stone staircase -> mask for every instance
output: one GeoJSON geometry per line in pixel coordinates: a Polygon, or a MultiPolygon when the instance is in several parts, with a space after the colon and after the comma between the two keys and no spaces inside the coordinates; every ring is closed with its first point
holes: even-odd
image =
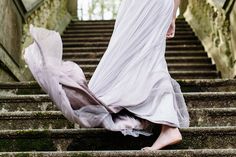
{"type": "MultiPolygon", "coordinates": [[[[8,83],[4,82],[0,83],[0,156],[5,157],[32,156],[36,157],[49,156],[55,157],[74,156],[83,157],[88,156],[123,157],[127,156],[136,157],[146,156],[183,157],[183,156],[192,157],[214,156],[215,157],[232,157],[236,155],[236,80],[222,79],[217,71],[215,66],[207,55],[199,40],[195,36],[188,24],[182,19],[178,19],[176,37],[167,41],[167,48],[166,57],[171,76],[176,79],[180,83],[191,117],[191,128],[180,129],[183,135],[183,143],[169,147],[164,150],[157,152],[145,152],[139,151],[143,146],[151,145],[158,135],[158,129],[152,137],[142,137],[136,138],[128,136],[124,136],[118,132],[111,132],[101,128],[83,129],[76,128],[75,125],[68,122],[56,108],[49,98],[41,89],[36,82],[26,82],[8,83]]],[[[72,21],[62,36],[64,47],[64,52],[63,56],[64,60],[70,60],[78,63],[83,69],[86,74],[88,81],[93,73],[108,44],[113,29],[114,21],[109,19],[108,21],[72,21]]]]}

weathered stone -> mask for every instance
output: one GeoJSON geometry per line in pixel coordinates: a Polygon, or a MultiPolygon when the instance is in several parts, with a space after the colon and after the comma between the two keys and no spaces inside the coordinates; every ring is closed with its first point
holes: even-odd
{"type": "Polygon", "coordinates": [[[235,0],[229,0],[228,3],[223,3],[226,1],[222,1],[214,0],[216,1],[206,0],[197,1],[193,0],[189,0],[187,10],[184,15],[186,19],[191,26],[198,37],[199,37],[203,44],[210,57],[212,57],[216,65],[218,70],[222,72],[222,77],[227,78],[232,78],[236,76],[235,47],[235,26],[234,28],[235,22],[235,17],[236,17],[235,13],[236,7],[232,6],[234,1],[235,0]],[[225,10],[221,7],[226,6],[229,8],[233,8],[234,9],[225,10]]]}
{"type": "Polygon", "coordinates": [[[6,81],[9,82],[13,81],[17,81],[17,79],[13,78],[15,77],[11,75],[11,71],[7,68],[9,67],[6,67],[3,63],[2,64],[0,60],[0,80],[6,81]]]}
{"type": "Polygon", "coordinates": [[[189,109],[189,111],[191,119],[190,126],[198,126],[202,127],[207,126],[205,127],[216,126],[236,126],[236,120],[235,122],[236,116],[236,109],[234,108],[213,108],[203,109],[200,108],[196,109],[189,109]]]}
{"type": "MultiPolygon", "coordinates": [[[[99,25],[103,24],[101,25],[105,25],[109,24],[107,25],[113,24],[114,26],[115,20],[88,20],[82,21],[84,20],[73,19],[70,24],[69,26],[76,25],[89,25],[87,26],[91,25],[95,25],[99,24],[99,25]]],[[[187,24],[187,23],[184,18],[178,18],[177,20],[176,18],[176,22],[177,26],[179,24],[187,24]]]]}
{"type": "Polygon", "coordinates": [[[234,75],[236,79],[236,26],[235,28],[236,24],[236,5],[235,1],[231,0],[232,2],[230,3],[234,3],[232,7],[232,10],[230,10],[230,18],[229,18],[231,25],[230,27],[231,31],[231,43],[233,54],[233,59],[234,71],[234,75]]]}
{"type": "MultiPolygon", "coordinates": [[[[231,92],[236,91],[236,80],[234,79],[204,79],[200,80],[192,79],[181,79],[177,80],[181,86],[182,91],[185,92],[231,92]]],[[[0,94],[3,95],[17,95],[15,94],[24,95],[44,94],[43,90],[41,89],[37,83],[38,82],[31,81],[33,82],[0,82],[0,94]]],[[[92,70],[97,66],[90,66],[82,65],[82,68],[84,68],[89,71],[88,69],[92,68],[92,70]]]]}
{"type": "MultiPolygon", "coordinates": [[[[29,35],[29,25],[33,24],[37,26],[44,27],[58,31],[62,33],[70,21],[71,17],[67,10],[68,0],[44,0],[41,6],[35,10],[28,16],[27,16],[26,20],[24,24],[23,23],[21,15],[19,11],[22,9],[17,8],[13,0],[2,0],[0,3],[1,8],[0,15],[0,60],[3,66],[0,66],[1,77],[0,78],[1,81],[15,81],[32,80],[33,78],[27,67],[25,67],[25,63],[23,59],[23,55],[22,50],[31,43],[31,39],[29,35]],[[5,67],[8,69],[7,71],[3,68],[5,67]]],[[[26,3],[26,11],[31,11],[32,3],[34,1],[30,1],[30,3],[26,3]]]]}
{"type": "Polygon", "coordinates": [[[19,14],[17,9],[13,2],[14,1],[5,0],[1,0],[0,3],[1,8],[3,8],[0,11],[0,43],[3,47],[6,53],[10,55],[15,63],[19,64],[20,60],[20,56],[21,57],[19,52],[21,45],[21,40],[22,24],[22,20],[20,14],[19,14]]]}
{"type": "Polygon", "coordinates": [[[21,96],[9,96],[9,95],[6,97],[4,96],[0,98],[0,106],[1,111],[5,112],[8,111],[42,111],[53,110],[57,110],[48,96],[44,95],[39,95],[21,96]]]}
{"type": "MultiPolygon", "coordinates": [[[[181,71],[207,71],[207,72],[216,70],[216,69],[215,65],[204,63],[206,64],[196,63],[191,63],[193,64],[187,63],[180,64],[176,63],[170,63],[172,64],[168,64],[168,70],[171,72],[176,71],[174,72],[181,71]]],[[[80,68],[81,67],[83,71],[92,72],[94,72],[96,68],[96,65],[90,65],[84,64],[80,64],[80,68]]],[[[90,55],[91,57],[89,58],[94,58],[92,57],[94,56],[90,55]]],[[[78,58],[79,57],[74,57],[74,58],[78,58]]],[[[99,58],[97,57],[95,56],[95,58],[99,58]]],[[[69,57],[71,58],[73,59],[73,57],[69,57]]]]}
{"type": "Polygon", "coordinates": [[[189,79],[185,80],[183,79],[178,81],[181,87],[182,91],[189,92],[232,92],[236,91],[236,80],[234,79],[211,79],[193,80],[189,79]]]}
{"type": "Polygon", "coordinates": [[[0,157],[52,157],[119,157],[155,157],[159,156],[164,157],[203,157],[201,156],[208,157],[235,157],[236,155],[236,150],[234,149],[199,149],[195,150],[188,149],[184,150],[163,150],[151,152],[139,151],[78,151],[68,152],[70,151],[64,152],[16,152],[10,153],[12,152],[4,153],[0,153],[0,157]]]}
{"type": "Polygon", "coordinates": [[[0,112],[0,126],[1,130],[17,130],[22,129],[20,130],[31,129],[67,129],[74,128],[74,124],[71,123],[67,120],[64,117],[61,113],[62,112],[54,111],[50,111],[44,112],[46,111],[36,112],[29,112],[25,111],[27,112],[0,112]]]}
{"type": "Polygon", "coordinates": [[[4,153],[0,153],[0,157],[235,157],[236,155],[236,150],[234,149],[200,149],[194,150],[188,149],[190,150],[163,150],[151,152],[139,151],[87,151],[80,151],[68,152],[70,151],[64,152],[16,152],[10,153],[12,152],[4,153]]]}
{"type": "Polygon", "coordinates": [[[30,10],[31,10],[41,2],[41,0],[20,0],[22,1],[24,6],[28,13],[30,10]]]}
{"type": "MultiPolygon", "coordinates": [[[[44,111],[57,110],[47,95],[15,95],[17,96],[11,95],[13,96],[1,96],[0,99],[0,110],[5,111],[44,111]]],[[[184,93],[185,100],[189,108],[217,108],[236,107],[236,93],[234,92],[211,92],[201,93],[195,92],[197,93],[192,92],[194,93],[184,93]]]]}
{"type": "MultiPolygon", "coordinates": [[[[36,111],[28,112],[30,111],[25,111],[23,112],[0,112],[0,126],[1,130],[14,130],[37,129],[67,129],[74,128],[74,124],[71,123],[64,117],[60,111],[36,111]]],[[[236,114],[236,109],[232,108],[189,108],[190,118],[191,116],[190,126],[194,127],[195,126],[201,127],[218,126],[236,126],[236,120],[235,122],[236,114]]]]}
{"type": "MultiPolygon", "coordinates": [[[[95,150],[140,150],[142,147],[147,146],[152,144],[158,135],[158,131],[155,131],[155,135],[148,137],[141,136],[137,138],[129,136],[124,136],[119,132],[113,132],[107,131],[103,129],[71,129],[61,130],[54,129],[52,130],[12,130],[0,131],[0,151],[6,151],[10,152],[15,151],[53,151],[57,150],[58,146],[59,138],[64,146],[66,141],[68,141],[69,145],[66,150],[68,151],[95,150]],[[55,146],[55,139],[57,143],[55,146]],[[73,141],[70,143],[71,139],[73,141]]],[[[236,140],[236,127],[200,127],[196,128],[194,127],[192,128],[180,129],[184,139],[182,143],[174,146],[168,147],[168,149],[225,149],[235,148],[236,146],[235,140],[236,140]]]]}
{"type": "Polygon", "coordinates": [[[77,2],[78,4],[78,0],[69,0],[69,2],[67,4],[68,10],[72,17],[72,18],[76,18],[77,19],[78,6],[77,2]]]}
{"type": "Polygon", "coordinates": [[[23,29],[23,48],[27,47],[32,41],[32,40],[29,33],[29,28],[30,24],[32,24],[39,27],[44,27],[46,28],[55,30],[61,33],[63,32],[65,28],[69,23],[71,19],[71,17],[67,10],[67,6],[68,0],[44,0],[42,6],[30,15],[27,19],[26,24],[24,24],[23,29]]]}
{"type": "Polygon", "coordinates": [[[2,0],[1,2],[0,0],[0,5],[2,9],[0,11],[0,60],[1,64],[0,69],[1,73],[0,80],[5,81],[14,81],[23,80],[24,78],[19,67],[20,65],[21,67],[21,55],[19,50],[21,49],[21,40],[22,24],[22,20],[20,14],[19,14],[17,9],[13,2],[13,1],[6,0],[2,0]]]}

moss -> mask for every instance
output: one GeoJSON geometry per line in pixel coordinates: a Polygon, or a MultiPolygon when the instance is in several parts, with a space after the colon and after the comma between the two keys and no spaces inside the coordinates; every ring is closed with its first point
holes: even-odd
{"type": "Polygon", "coordinates": [[[37,138],[39,134],[42,138],[42,136],[46,136],[50,134],[50,131],[48,130],[43,130],[39,132],[38,132],[34,130],[19,130],[14,133],[18,136],[28,136],[35,137],[36,136],[37,138]]]}
{"type": "Polygon", "coordinates": [[[29,157],[29,154],[24,153],[21,153],[14,155],[14,157],[29,157]]]}
{"type": "Polygon", "coordinates": [[[45,115],[45,113],[43,112],[37,112],[37,114],[36,112],[34,116],[37,117],[44,117],[45,115]]]}
{"type": "Polygon", "coordinates": [[[44,92],[39,88],[32,89],[28,88],[24,88],[26,89],[18,89],[16,93],[17,94],[21,94],[25,95],[32,94],[45,94],[45,92],[44,92]]]}
{"type": "Polygon", "coordinates": [[[78,154],[74,154],[70,157],[93,157],[94,155],[87,153],[82,152],[78,154]]]}

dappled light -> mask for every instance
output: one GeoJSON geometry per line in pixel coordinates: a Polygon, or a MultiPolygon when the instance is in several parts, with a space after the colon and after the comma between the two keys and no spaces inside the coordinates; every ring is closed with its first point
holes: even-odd
{"type": "Polygon", "coordinates": [[[78,0],[78,18],[81,20],[102,20],[102,19],[106,20],[111,19],[115,19],[117,14],[117,13],[121,0],[78,0]]]}

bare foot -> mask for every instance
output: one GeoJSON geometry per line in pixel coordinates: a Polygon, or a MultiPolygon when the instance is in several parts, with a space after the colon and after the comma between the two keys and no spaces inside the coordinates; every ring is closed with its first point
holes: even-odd
{"type": "Polygon", "coordinates": [[[182,136],[178,128],[175,128],[164,125],[162,125],[162,129],[160,135],[151,147],[146,147],[142,148],[142,150],[147,151],[152,151],[159,150],[169,145],[177,144],[177,143],[181,142],[182,138],[182,136]]]}

